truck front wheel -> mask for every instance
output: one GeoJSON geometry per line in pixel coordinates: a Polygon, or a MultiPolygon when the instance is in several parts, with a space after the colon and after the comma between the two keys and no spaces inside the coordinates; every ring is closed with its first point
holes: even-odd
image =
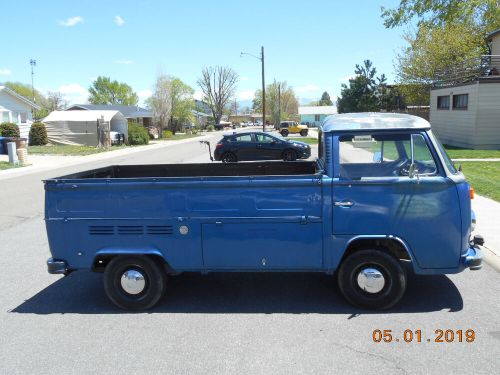
{"type": "Polygon", "coordinates": [[[112,259],[106,267],[104,274],[104,289],[109,299],[117,306],[126,310],[141,310],[148,309],[154,306],[164,294],[166,275],[164,271],[160,265],[152,259],[146,256],[119,256],[112,259]]]}
{"type": "Polygon", "coordinates": [[[391,255],[381,250],[375,250],[371,249],[358,251],[348,256],[341,264],[338,274],[338,284],[341,291],[346,300],[352,304],[361,307],[375,309],[388,309],[395,305],[402,297],[406,289],[406,285],[407,281],[406,274],[399,261],[391,255]]]}

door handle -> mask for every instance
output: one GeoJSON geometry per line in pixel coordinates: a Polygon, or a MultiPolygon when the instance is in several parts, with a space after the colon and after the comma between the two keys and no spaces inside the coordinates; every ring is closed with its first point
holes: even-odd
{"type": "Polygon", "coordinates": [[[334,202],[334,206],[339,207],[352,207],[354,204],[354,202],[350,201],[336,201],[338,202],[334,202]]]}

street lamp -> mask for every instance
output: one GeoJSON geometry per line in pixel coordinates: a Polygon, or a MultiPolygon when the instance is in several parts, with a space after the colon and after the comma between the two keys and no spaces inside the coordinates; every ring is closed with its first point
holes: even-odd
{"type": "Polygon", "coordinates": [[[254,57],[261,61],[262,71],[262,111],[263,131],[265,131],[265,127],[266,123],[265,118],[265,86],[264,65],[264,48],[263,45],[261,48],[261,52],[260,57],[249,53],[243,52],[240,53],[240,57],[247,55],[254,57]]]}

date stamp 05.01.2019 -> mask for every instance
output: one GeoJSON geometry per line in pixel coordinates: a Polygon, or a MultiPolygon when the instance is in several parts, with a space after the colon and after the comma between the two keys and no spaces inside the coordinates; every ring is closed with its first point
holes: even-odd
{"type": "Polygon", "coordinates": [[[407,329],[401,332],[397,332],[391,329],[387,329],[383,330],[379,329],[375,329],[372,333],[372,340],[376,343],[396,343],[400,342],[407,343],[451,343],[455,342],[462,343],[471,343],[475,341],[476,337],[475,331],[472,329],[461,330],[463,329],[454,330],[450,329],[436,329],[432,334],[427,334],[420,329],[413,330],[411,329],[407,329]]]}

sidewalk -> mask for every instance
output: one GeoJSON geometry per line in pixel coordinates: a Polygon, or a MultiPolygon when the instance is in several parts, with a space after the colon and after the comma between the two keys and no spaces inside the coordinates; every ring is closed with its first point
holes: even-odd
{"type": "Polygon", "coordinates": [[[484,254],[485,261],[500,271],[500,203],[488,198],[480,196],[476,194],[474,199],[472,201],[472,208],[476,215],[477,223],[475,232],[473,233],[482,235],[485,239],[484,254]]]}
{"type": "MultiPolygon", "coordinates": [[[[16,177],[22,175],[39,172],[62,167],[84,164],[89,162],[108,159],[140,152],[147,150],[154,150],[164,148],[175,145],[196,141],[203,140],[209,137],[213,132],[199,137],[173,141],[151,141],[149,145],[129,147],[122,149],[82,156],[58,155],[32,155],[28,154],[28,161],[29,165],[25,167],[13,168],[0,171],[0,180],[16,177]]],[[[8,155],[0,155],[0,161],[8,161],[8,155]]]]}

